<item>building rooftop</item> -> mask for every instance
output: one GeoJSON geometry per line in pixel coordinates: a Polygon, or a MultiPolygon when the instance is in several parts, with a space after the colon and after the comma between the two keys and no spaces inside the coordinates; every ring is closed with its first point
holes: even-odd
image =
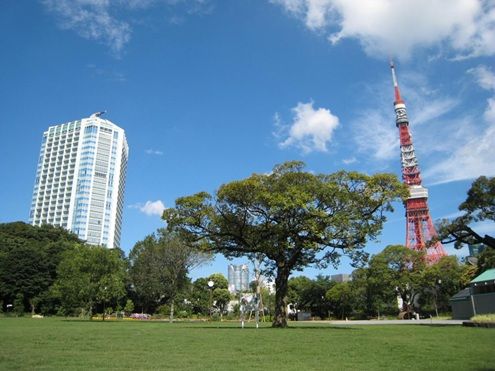
{"type": "Polygon", "coordinates": [[[464,288],[464,289],[460,291],[450,298],[451,301],[463,301],[469,299],[471,294],[470,288],[468,287],[469,288],[464,288]]]}
{"type": "Polygon", "coordinates": [[[481,282],[493,280],[495,280],[495,268],[487,270],[478,276],[476,277],[470,282],[471,284],[481,282]]]}

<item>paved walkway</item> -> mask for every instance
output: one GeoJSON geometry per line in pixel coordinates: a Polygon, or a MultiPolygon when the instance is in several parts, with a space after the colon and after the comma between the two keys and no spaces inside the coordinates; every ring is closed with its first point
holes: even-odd
{"type": "Polygon", "coordinates": [[[448,320],[426,319],[421,319],[419,320],[360,320],[338,321],[304,321],[304,323],[317,323],[333,325],[342,325],[346,326],[353,325],[457,325],[461,325],[466,320],[448,320]]]}

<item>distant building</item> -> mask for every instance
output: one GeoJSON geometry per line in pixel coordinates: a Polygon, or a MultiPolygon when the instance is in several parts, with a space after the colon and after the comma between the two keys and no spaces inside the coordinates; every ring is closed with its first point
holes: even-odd
{"type": "Polygon", "coordinates": [[[120,246],[125,180],[128,158],[128,147],[124,130],[108,120],[100,118],[101,113],[96,113],[87,118],[49,127],[43,135],[36,174],[29,221],[33,225],[49,224],[63,227],[75,233],[80,238],[91,244],[102,245],[112,248],[120,246]]]}
{"type": "Polygon", "coordinates": [[[228,267],[228,286],[229,292],[233,293],[238,292],[244,292],[249,290],[249,270],[248,266],[244,264],[242,265],[234,265],[230,264],[228,267]]]}
{"type": "Polygon", "coordinates": [[[486,246],[483,244],[474,244],[472,245],[468,245],[469,252],[469,256],[473,257],[477,257],[485,250],[486,246]]]}
{"type": "Polygon", "coordinates": [[[337,282],[348,282],[352,280],[352,276],[349,274],[337,274],[335,275],[331,275],[331,280],[337,282]]]}

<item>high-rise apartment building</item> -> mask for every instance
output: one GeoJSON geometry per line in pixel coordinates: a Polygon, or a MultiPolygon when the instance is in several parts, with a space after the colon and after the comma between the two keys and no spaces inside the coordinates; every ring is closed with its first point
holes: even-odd
{"type": "Polygon", "coordinates": [[[228,289],[231,293],[248,291],[249,287],[249,270],[248,266],[244,264],[240,265],[234,265],[230,264],[228,267],[228,289]]]}
{"type": "Polygon", "coordinates": [[[111,122],[100,117],[102,113],[96,113],[87,118],[49,127],[43,136],[37,169],[30,214],[30,223],[34,225],[49,224],[61,226],[72,231],[90,244],[103,245],[111,248],[120,247],[125,180],[128,157],[128,147],[124,130],[111,122]]]}

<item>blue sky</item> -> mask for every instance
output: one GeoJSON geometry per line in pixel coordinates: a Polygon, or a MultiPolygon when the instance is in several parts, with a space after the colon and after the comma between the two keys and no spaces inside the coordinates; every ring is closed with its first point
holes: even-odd
{"type": "MultiPolygon", "coordinates": [[[[372,173],[386,171],[400,175],[398,135],[394,120],[392,83],[388,63],[390,56],[396,61],[399,83],[409,112],[410,125],[425,185],[429,188],[432,219],[454,216],[473,179],[481,175],[495,176],[495,2],[486,0],[255,0],[249,1],[191,0],[62,0],[28,1],[4,0],[0,5],[0,106],[2,111],[0,145],[0,222],[27,221],[42,133],[49,126],[89,116],[93,112],[107,110],[106,118],[125,129],[130,149],[125,205],[122,248],[127,252],[139,240],[163,225],[159,215],[163,207],[173,206],[175,198],[203,190],[213,192],[220,184],[249,176],[252,172],[268,172],[276,164],[288,160],[304,160],[311,171],[332,172],[343,169],[372,173]]],[[[405,243],[404,208],[399,203],[386,225],[379,243],[370,243],[368,250],[375,254],[388,244],[405,243]]],[[[225,258],[218,257],[214,263],[191,272],[194,278],[216,272],[227,273],[225,258]]],[[[338,269],[305,270],[306,276],[352,271],[345,261],[338,269]]],[[[482,224],[477,227],[484,233],[493,233],[493,226],[482,224]]],[[[465,254],[448,246],[449,253],[465,254]]]]}

